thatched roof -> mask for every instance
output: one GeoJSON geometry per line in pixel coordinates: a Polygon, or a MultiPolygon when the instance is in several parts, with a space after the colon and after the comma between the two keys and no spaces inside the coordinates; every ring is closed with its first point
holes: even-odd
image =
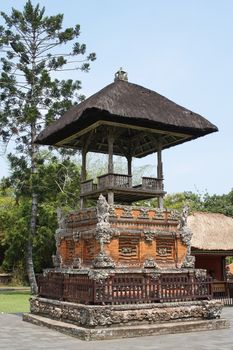
{"type": "MultiPolygon", "coordinates": [[[[59,119],[43,130],[39,135],[36,142],[41,144],[54,145],[88,127],[100,120],[114,123],[118,123],[159,130],[175,132],[188,135],[186,138],[174,140],[172,146],[179,143],[183,142],[217,131],[217,127],[201,116],[171,101],[158,93],[127,81],[117,80],[115,82],[107,86],[67,112],[59,119]]],[[[71,147],[76,144],[72,144],[67,142],[61,145],[71,147]]],[[[165,143],[162,148],[171,147],[171,140],[169,145],[165,143]]]]}
{"type": "Polygon", "coordinates": [[[222,214],[214,213],[210,213],[196,212],[188,217],[188,226],[191,230],[193,234],[191,244],[193,248],[204,250],[233,250],[233,219],[222,214]]]}

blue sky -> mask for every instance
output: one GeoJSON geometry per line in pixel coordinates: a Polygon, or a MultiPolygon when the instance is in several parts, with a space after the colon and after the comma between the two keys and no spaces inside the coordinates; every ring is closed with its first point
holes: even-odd
{"type": "MultiPolygon", "coordinates": [[[[233,129],[232,107],[233,99],[233,0],[146,0],[142,1],[134,0],[91,0],[56,0],[40,0],[40,4],[45,7],[48,15],[64,13],[64,26],[72,26],[79,22],[82,34],[79,40],[86,43],[88,51],[95,51],[98,59],[93,63],[90,73],[72,73],[66,77],[77,75],[76,78],[82,81],[84,95],[89,96],[113,81],[114,73],[121,67],[128,72],[129,81],[146,87],[156,91],[174,101],[202,115],[218,126],[220,132],[175,147],[163,152],[165,184],[165,188],[169,193],[187,190],[222,194],[229,192],[233,186],[233,139],[232,135],[233,129]]],[[[1,0],[0,9],[9,13],[12,6],[21,9],[25,1],[1,0]]],[[[152,155],[139,162],[135,161],[134,165],[149,164],[154,166],[147,175],[155,175],[155,156],[152,155]]],[[[0,159],[0,177],[8,174],[8,167],[3,155],[0,159]]],[[[33,0],[34,5],[38,2],[33,0]]]]}

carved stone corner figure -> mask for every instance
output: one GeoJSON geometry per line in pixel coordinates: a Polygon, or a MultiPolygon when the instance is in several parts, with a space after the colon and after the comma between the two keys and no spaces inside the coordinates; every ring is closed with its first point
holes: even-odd
{"type": "Polygon", "coordinates": [[[109,221],[110,210],[110,206],[107,201],[105,197],[101,194],[98,199],[97,204],[97,219],[99,223],[108,223],[109,221]]]}
{"type": "Polygon", "coordinates": [[[62,262],[61,260],[60,251],[59,253],[60,241],[60,237],[59,233],[60,229],[59,228],[56,232],[55,236],[56,248],[56,254],[54,255],[52,255],[52,261],[55,268],[57,268],[61,267],[62,262]]]}
{"type": "Polygon", "coordinates": [[[187,220],[189,212],[189,207],[188,205],[184,205],[180,219],[180,230],[183,227],[187,226],[187,220]]]}
{"type": "Polygon", "coordinates": [[[61,208],[57,208],[57,217],[59,228],[60,229],[64,229],[66,226],[65,220],[65,216],[64,213],[63,213],[61,208]]]}
{"type": "Polygon", "coordinates": [[[117,233],[116,230],[112,229],[109,222],[110,210],[110,206],[103,195],[100,195],[98,200],[97,203],[97,218],[98,222],[96,226],[95,236],[96,240],[100,242],[101,247],[101,251],[103,251],[103,245],[109,243],[113,236],[113,235],[117,233]]]}
{"type": "Polygon", "coordinates": [[[55,255],[52,255],[52,259],[53,265],[55,268],[60,268],[61,264],[61,260],[60,255],[56,253],[55,255]]]}
{"type": "Polygon", "coordinates": [[[191,243],[192,233],[190,229],[188,228],[187,224],[187,220],[189,212],[189,207],[186,205],[185,205],[182,212],[180,219],[179,230],[181,238],[183,244],[187,246],[187,255],[188,257],[191,253],[191,243]]]}

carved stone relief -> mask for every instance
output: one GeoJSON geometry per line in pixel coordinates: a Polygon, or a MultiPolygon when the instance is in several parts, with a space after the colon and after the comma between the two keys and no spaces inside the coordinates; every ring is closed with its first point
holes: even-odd
{"type": "Polygon", "coordinates": [[[195,266],[195,257],[190,255],[189,256],[188,254],[183,262],[181,267],[184,268],[194,268],[195,266]]]}
{"type": "Polygon", "coordinates": [[[146,242],[151,243],[154,239],[156,235],[157,234],[153,231],[144,231],[144,238],[146,242]]]}
{"type": "Polygon", "coordinates": [[[106,280],[110,275],[109,271],[107,270],[89,270],[88,275],[88,277],[92,280],[99,282],[106,280]]]}
{"type": "Polygon", "coordinates": [[[144,262],[144,268],[154,268],[158,269],[159,268],[158,265],[153,258],[154,257],[151,257],[147,258],[144,262]]]}
{"type": "Polygon", "coordinates": [[[132,207],[128,206],[124,206],[123,208],[124,210],[122,214],[122,217],[127,218],[133,218],[132,213],[132,207]]]}
{"type": "Polygon", "coordinates": [[[149,218],[148,213],[149,210],[146,208],[140,208],[140,214],[138,218],[141,219],[148,219],[149,218]]]}
{"type": "Polygon", "coordinates": [[[95,259],[93,261],[93,267],[96,268],[114,268],[115,266],[115,264],[113,260],[106,252],[102,251],[95,257],[95,259]]]}

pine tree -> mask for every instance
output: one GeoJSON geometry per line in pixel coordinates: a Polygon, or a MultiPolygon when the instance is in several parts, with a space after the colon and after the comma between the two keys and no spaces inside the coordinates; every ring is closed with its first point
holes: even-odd
{"type": "Polygon", "coordinates": [[[86,45],[76,42],[80,35],[80,26],[62,29],[63,18],[62,14],[49,17],[45,15],[45,8],[40,8],[39,3],[35,6],[28,0],[21,12],[13,8],[11,15],[1,12],[1,16],[5,22],[5,26],[0,26],[1,77],[0,78],[0,133],[3,141],[7,144],[13,138],[16,145],[16,154],[10,154],[9,159],[14,170],[14,185],[17,195],[29,195],[31,204],[30,222],[28,232],[26,263],[28,276],[32,294],[37,294],[37,285],[34,272],[32,254],[33,240],[36,234],[38,206],[38,195],[37,191],[38,177],[38,164],[41,160],[38,147],[34,142],[40,130],[61,115],[74,104],[78,103],[83,97],[79,92],[81,85],[80,80],[60,80],[54,77],[62,71],[78,70],[88,72],[90,67],[89,62],[94,61],[96,57],[94,53],[86,54],[86,45]]]}

